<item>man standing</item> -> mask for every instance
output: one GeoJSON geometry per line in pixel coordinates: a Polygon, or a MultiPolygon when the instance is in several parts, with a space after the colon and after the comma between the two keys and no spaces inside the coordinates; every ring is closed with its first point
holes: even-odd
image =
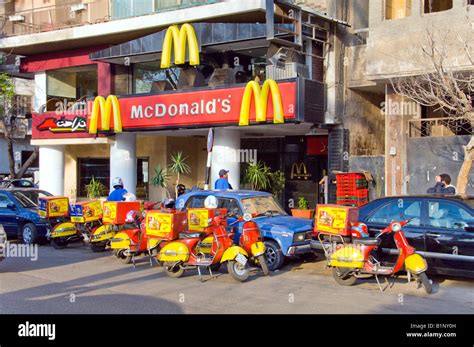
{"type": "Polygon", "coordinates": [[[215,184],[214,189],[219,190],[224,190],[233,189],[229,182],[228,181],[228,175],[229,171],[224,169],[221,169],[219,172],[219,179],[216,180],[215,184]]]}
{"type": "Polygon", "coordinates": [[[426,193],[437,194],[456,194],[456,188],[455,186],[451,184],[451,179],[450,175],[446,174],[442,174],[435,177],[435,179],[436,183],[434,187],[428,189],[426,193]]]}

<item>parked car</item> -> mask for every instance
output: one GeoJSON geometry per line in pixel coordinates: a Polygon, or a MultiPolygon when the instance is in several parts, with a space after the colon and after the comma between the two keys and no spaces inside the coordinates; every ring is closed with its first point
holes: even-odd
{"type": "Polygon", "coordinates": [[[12,180],[2,181],[0,185],[1,188],[38,188],[32,181],[25,179],[14,179],[12,180]]]}
{"type": "Polygon", "coordinates": [[[53,195],[43,190],[28,188],[15,188],[3,189],[0,189],[0,224],[3,226],[8,238],[18,238],[22,239],[24,243],[31,244],[38,243],[44,240],[50,228],[48,220],[39,216],[37,212],[37,205],[39,196],[49,196],[53,195]]]}
{"type": "MultiPolygon", "coordinates": [[[[375,200],[360,208],[359,219],[367,225],[371,234],[377,233],[388,225],[392,220],[400,220],[413,219],[404,229],[408,242],[427,259],[429,272],[447,275],[467,277],[474,277],[474,197],[462,198],[452,196],[422,195],[420,196],[403,196],[387,197],[375,200]]],[[[384,238],[381,245],[384,251],[393,253],[395,246],[392,238],[384,238]]]]}
{"type": "MultiPolygon", "coordinates": [[[[278,203],[272,195],[265,192],[237,190],[223,191],[204,191],[198,190],[185,193],[177,198],[176,205],[179,210],[184,210],[188,208],[203,208],[206,197],[213,194],[217,199],[219,208],[226,208],[229,214],[228,221],[229,224],[233,222],[240,216],[247,212],[258,215],[254,218],[260,229],[266,248],[266,255],[269,267],[272,271],[280,268],[283,264],[285,257],[293,256],[312,252],[310,245],[312,226],[312,220],[303,218],[297,218],[289,216],[278,203]]],[[[235,241],[238,242],[242,231],[243,221],[235,225],[235,241]]]]}

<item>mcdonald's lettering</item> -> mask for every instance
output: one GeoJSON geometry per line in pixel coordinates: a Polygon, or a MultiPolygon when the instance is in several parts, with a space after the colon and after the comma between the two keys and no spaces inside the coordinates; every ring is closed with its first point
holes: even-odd
{"type": "Polygon", "coordinates": [[[89,133],[94,134],[98,132],[98,123],[100,118],[101,125],[100,130],[105,131],[110,131],[110,124],[111,116],[113,113],[114,128],[114,132],[117,133],[122,132],[122,122],[121,117],[120,108],[117,97],[113,95],[109,95],[106,100],[103,96],[97,96],[94,100],[91,115],[89,127],[89,133]]]}
{"type": "Polygon", "coordinates": [[[307,172],[307,168],[304,162],[300,162],[302,163],[293,163],[291,171],[290,179],[302,179],[306,180],[311,177],[311,174],[307,172]]]}
{"type": "Polygon", "coordinates": [[[249,125],[249,120],[251,101],[253,96],[255,105],[256,115],[256,122],[264,122],[267,118],[267,105],[269,96],[271,93],[274,116],[273,114],[273,122],[276,124],[280,124],[284,123],[284,118],[282,102],[279,88],[277,83],[273,80],[266,80],[262,87],[255,81],[251,81],[246,85],[243,96],[241,106],[239,124],[241,126],[245,126],[249,125]]]}
{"type": "Polygon", "coordinates": [[[171,54],[173,44],[174,46],[174,52],[175,64],[178,65],[184,64],[186,60],[186,49],[187,43],[189,48],[189,57],[190,65],[200,65],[199,47],[194,29],[190,24],[183,24],[180,29],[174,25],[168,28],[164,38],[161,61],[161,68],[169,68],[171,65],[171,54]]]}

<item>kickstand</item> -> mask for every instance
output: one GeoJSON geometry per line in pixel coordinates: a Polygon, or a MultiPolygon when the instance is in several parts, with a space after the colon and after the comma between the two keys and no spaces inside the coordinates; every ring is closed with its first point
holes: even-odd
{"type": "Polygon", "coordinates": [[[206,282],[203,280],[202,272],[201,274],[200,266],[197,267],[197,268],[200,281],[202,282],[206,282]]]}
{"type": "Polygon", "coordinates": [[[136,266],[135,259],[135,254],[132,254],[132,261],[133,267],[135,270],[136,266]]]}
{"type": "Polygon", "coordinates": [[[379,275],[375,274],[375,278],[379,288],[382,293],[383,293],[383,290],[379,281],[378,276],[379,275]]]}

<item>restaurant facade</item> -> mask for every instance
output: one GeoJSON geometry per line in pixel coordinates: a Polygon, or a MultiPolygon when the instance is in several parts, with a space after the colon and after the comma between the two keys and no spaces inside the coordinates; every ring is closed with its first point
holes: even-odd
{"type": "MultiPolygon", "coordinates": [[[[186,156],[191,170],[179,180],[188,187],[205,187],[209,129],[213,129],[211,184],[216,180],[220,169],[229,170],[229,181],[234,188],[248,188],[244,173],[249,162],[263,161],[272,171],[281,170],[287,182],[281,198],[285,208],[300,196],[305,196],[311,204],[322,201],[325,196],[319,182],[332,169],[341,169],[341,155],[344,145],[344,133],[327,119],[327,89],[325,78],[330,35],[335,26],[344,24],[320,14],[306,11],[294,6],[282,4],[263,14],[262,22],[215,22],[177,23],[139,38],[114,45],[101,45],[34,55],[22,60],[22,70],[35,74],[35,102],[44,106],[33,117],[32,144],[40,147],[40,187],[54,194],[63,194],[80,198],[87,196],[85,186],[94,177],[110,187],[112,177],[122,177],[127,189],[143,199],[158,200],[166,196],[164,190],[151,184],[157,166],[164,168],[171,163],[170,154],[181,152],[186,156]]],[[[174,191],[175,176],[168,181],[169,192],[174,191]]]]}

